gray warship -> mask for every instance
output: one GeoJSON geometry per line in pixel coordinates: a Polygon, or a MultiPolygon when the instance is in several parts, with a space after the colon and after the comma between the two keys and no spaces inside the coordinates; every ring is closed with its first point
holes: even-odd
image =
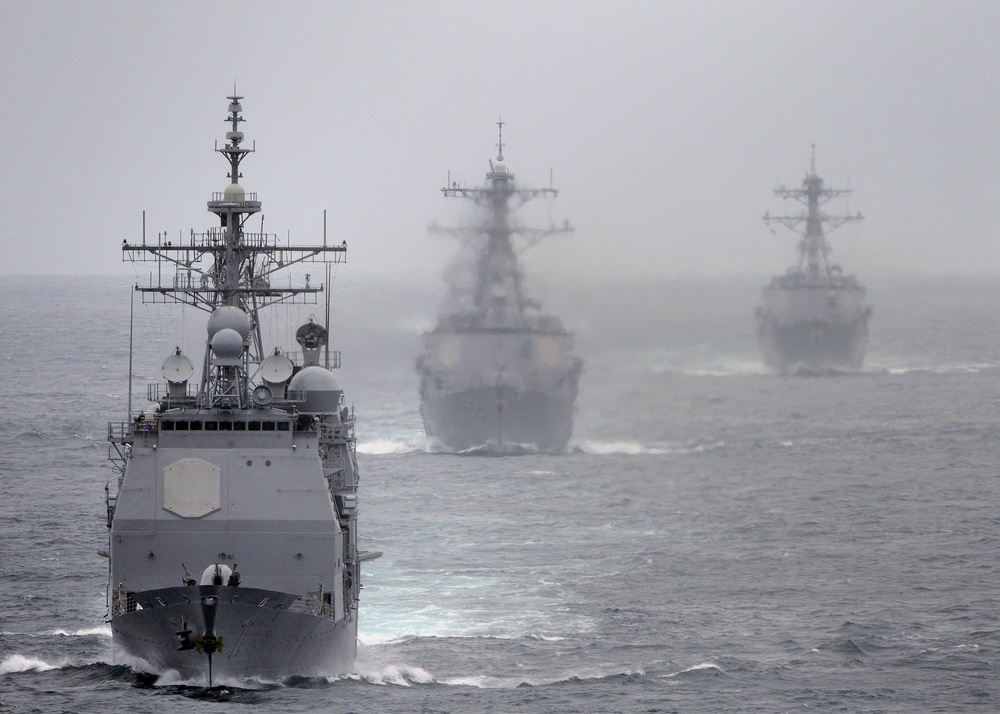
{"type": "Polygon", "coordinates": [[[144,303],[189,305],[209,313],[199,382],[191,384],[196,364],[177,346],[162,364],[163,383],[147,385],[147,405],[133,412],[130,365],[128,419],[108,424],[112,476],[106,486],[109,566],[108,603],[115,659],[158,674],[173,672],[183,680],[282,680],[294,675],[319,676],[350,672],[356,657],[361,554],[357,545],[357,472],[353,413],[331,368],[339,366],[340,352],[330,352],[327,330],[312,317],[295,334],[302,351],[264,345],[262,323],[273,304],[316,304],[329,283],[331,264],[345,260],[347,244],[327,245],[325,231],[322,244],[294,244],[275,235],[249,231],[248,219],[261,211],[261,203],[239,185],[241,161],[255,150],[243,144],[241,96],[229,98],[228,132],[220,152],[228,161],[230,184],[208,202],[208,211],[218,218],[219,226],[172,241],[159,234],[155,242],[122,243],[123,261],[156,263],[147,283],[134,286],[144,303]],[[314,262],[326,270],[326,286],[282,272],[294,265],[306,270],[314,262]]]}
{"type": "Polygon", "coordinates": [[[572,337],[556,316],[542,313],[540,304],[524,295],[522,271],[513,240],[516,234],[532,244],[546,236],[571,230],[569,223],[540,230],[517,226],[511,214],[523,204],[539,196],[557,196],[555,188],[519,188],[503,156],[502,120],[499,126],[498,156],[491,162],[484,187],[466,188],[453,183],[442,189],[444,196],[467,198],[480,208],[481,223],[473,227],[441,230],[458,236],[473,255],[470,281],[454,286],[434,329],[424,334],[424,351],[416,363],[420,379],[421,413],[426,433],[434,447],[457,452],[478,451],[508,453],[523,451],[557,452],[565,450],[571,437],[575,404],[582,361],[572,355],[572,337]]]}
{"type": "Polygon", "coordinates": [[[756,311],[759,341],[765,364],[779,374],[798,373],[821,373],[861,369],[866,351],[871,308],[865,301],[866,291],[854,275],[845,275],[840,267],[829,261],[830,246],[824,234],[824,224],[832,230],[846,223],[864,220],[861,214],[833,216],[821,212],[820,207],[831,199],[851,194],[851,189],[827,189],[815,169],[815,146],[811,165],[800,189],[776,188],[774,193],[784,199],[793,199],[805,205],[806,210],[798,215],[764,216],[765,223],[782,225],[801,234],[798,263],[783,275],[777,276],[763,290],[763,302],[756,311]]]}

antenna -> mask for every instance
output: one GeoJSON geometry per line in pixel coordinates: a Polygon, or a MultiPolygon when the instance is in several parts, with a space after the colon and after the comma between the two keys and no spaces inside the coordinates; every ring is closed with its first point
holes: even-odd
{"type": "Polygon", "coordinates": [[[812,149],[811,156],[811,172],[814,176],[816,172],[815,165],[815,153],[816,143],[811,144],[812,149]]]}
{"type": "Polygon", "coordinates": [[[503,161],[503,147],[504,145],[502,139],[502,127],[505,122],[502,121],[502,115],[500,119],[497,123],[499,130],[498,153],[498,161],[503,161]]]}

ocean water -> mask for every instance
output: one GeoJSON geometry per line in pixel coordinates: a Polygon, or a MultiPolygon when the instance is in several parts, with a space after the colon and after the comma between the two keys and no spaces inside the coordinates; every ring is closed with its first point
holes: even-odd
{"type": "MultiPolygon", "coordinates": [[[[364,568],[357,672],[337,678],[228,683],[209,689],[116,665],[107,623],[104,488],[108,476],[106,423],[124,418],[128,401],[130,279],[0,277],[0,712],[163,711],[404,712],[956,712],[1000,710],[1000,336],[996,328],[1000,277],[867,279],[874,312],[868,361],[860,374],[776,378],[763,370],[755,344],[753,307],[767,276],[548,287],[545,304],[576,329],[578,353],[585,360],[573,444],[569,454],[472,457],[432,453],[423,441],[413,361],[420,349],[419,328],[432,324],[438,286],[355,280],[347,270],[335,286],[333,333],[345,361],[339,377],[357,409],[363,548],[385,552],[364,568]]],[[[135,305],[134,405],[175,343],[198,355],[203,318],[172,308],[135,305]]],[[[276,322],[294,327],[299,316],[285,313],[276,322]]]]}

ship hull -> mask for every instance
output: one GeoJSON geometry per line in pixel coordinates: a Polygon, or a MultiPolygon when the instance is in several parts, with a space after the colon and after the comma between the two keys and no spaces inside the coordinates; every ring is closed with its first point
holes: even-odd
{"type": "Polygon", "coordinates": [[[759,340],[765,363],[771,369],[781,374],[838,371],[855,371],[861,369],[867,346],[868,329],[866,320],[859,320],[850,324],[838,324],[822,320],[806,320],[788,325],[779,325],[763,319],[759,325],[759,340]]]}
{"type": "Polygon", "coordinates": [[[316,614],[293,595],[260,589],[218,586],[189,586],[147,591],[133,595],[140,607],[113,616],[111,626],[116,656],[138,660],[135,665],[147,667],[157,674],[176,673],[181,679],[202,682],[209,681],[209,665],[207,653],[194,649],[179,649],[182,639],[178,634],[188,629],[190,645],[205,634],[205,597],[215,597],[218,603],[214,610],[214,633],[223,644],[212,656],[211,666],[213,682],[253,679],[265,681],[281,681],[293,676],[330,676],[349,672],[354,665],[357,648],[357,619],[353,617],[337,620],[316,614]]]}
{"type": "Polygon", "coordinates": [[[518,390],[508,385],[484,387],[476,387],[442,394],[424,401],[421,410],[427,435],[448,450],[461,451],[494,447],[502,451],[520,448],[549,452],[560,452],[566,449],[572,433],[574,402],[558,395],[531,389],[518,390]]]}

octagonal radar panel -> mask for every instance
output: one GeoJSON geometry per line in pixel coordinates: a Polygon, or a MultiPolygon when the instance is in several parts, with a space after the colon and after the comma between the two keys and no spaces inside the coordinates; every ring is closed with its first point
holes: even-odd
{"type": "Polygon", "coordinates": [[[209,318],[207,325],[208,337],[211,342],[219,331],[226,329],[235,330],[240,336],[242,341],[246,340],[250,333],[251,326],[249,316],[240,308],[233,306],[221,306],[213,311],[209,318]]]}
{"type": "Polygon", "coordinates": [[[161,372],[163,376],[168,382],[175,383],[182,383],[187,381],[191,377],[194,372],[194,366],[191,360],[181,352],[179,345],[173,353],[166,358],[161,367],[161,372]]]}

